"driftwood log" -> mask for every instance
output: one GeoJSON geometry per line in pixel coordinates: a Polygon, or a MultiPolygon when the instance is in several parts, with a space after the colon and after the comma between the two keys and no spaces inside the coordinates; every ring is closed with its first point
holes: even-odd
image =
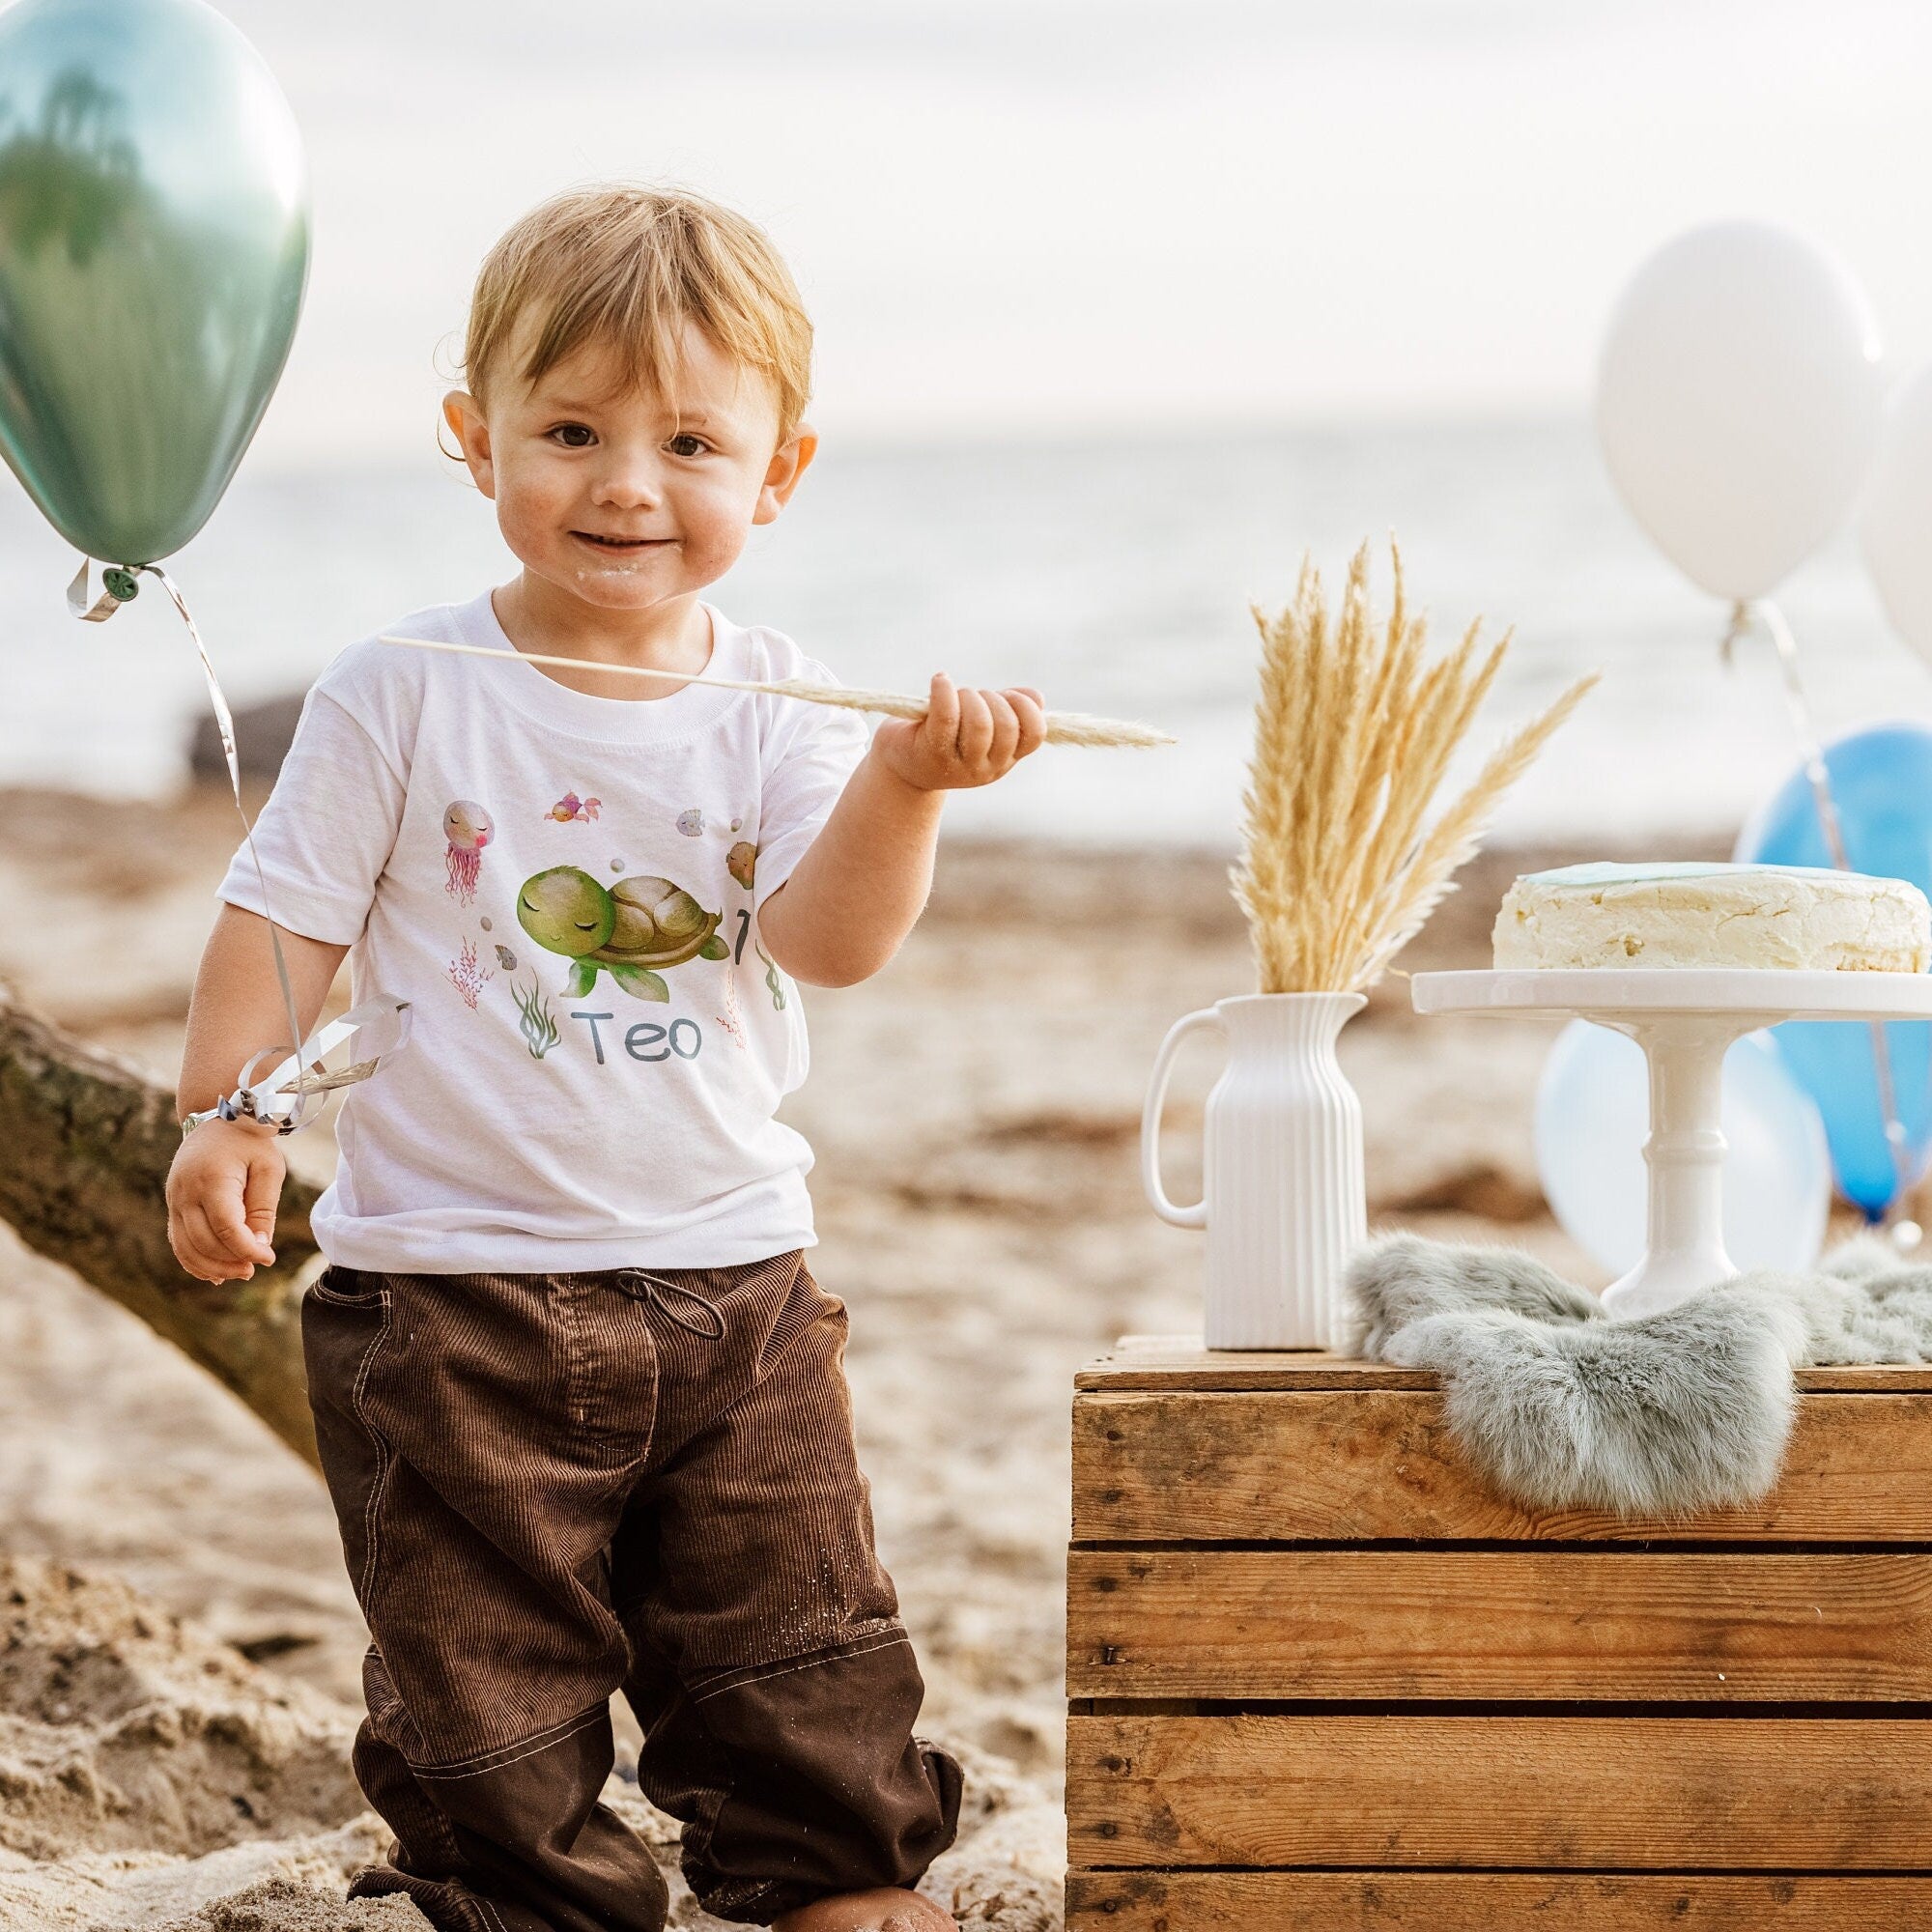
{"type": "Polygon", "coordinates": [[[222,1382],[311,1464],[317,1456],[305,1390],[298,1328],[298,1282],[317,1252],[307,1224],[316,1190],[291,1177],[283,1190],[274,1240],[278,1266],[221,1288],[198,1283],[180,1268],[167,1243],[164,1182],[180,1136],[171,1094],[120,1058],[79,1040],[17,1005],[0,987],[0,1214],[29,1248],[67,1266],[137,1316],[222,1382]]]}

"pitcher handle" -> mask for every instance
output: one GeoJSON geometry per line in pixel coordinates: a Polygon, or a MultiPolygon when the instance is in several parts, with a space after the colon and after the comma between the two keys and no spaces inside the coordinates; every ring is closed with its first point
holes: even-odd
{"type": "Polygon", "coordinates": [[[1189,1013],[1174,1024],[1161,1043],[1152,1069],[1143,1113],[1141,1144],[1143,1184],[1148,1200],[1159,1218],[1180,1228],[1205,1229],[1208,1216],[1206,1198],[1188,1207],[1178,1207],[1166,1197],[1159,1171],[1159,1133],[1161,1113],[1176,1053],[1185,1035],[1198,1028],[1210,1027],[1225,1032],[1225,1021],[1217,1009],[1211,1008],[1189,1013]]]}

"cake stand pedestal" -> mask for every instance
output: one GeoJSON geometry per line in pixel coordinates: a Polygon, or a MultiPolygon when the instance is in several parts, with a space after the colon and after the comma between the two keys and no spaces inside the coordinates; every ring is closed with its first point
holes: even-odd
{"type": "Polygon", "coordinates": [[[1745,1034],[1791,1019],[1852,1021],[1932,1019],[1932,976],[1890,973],[1654,968],[1638,970],[1460,971],[1417,974],[1411,980],[1412,1004],[1419,1014],[1577,1015],[1632,1037],[1646,1053],[1650,1083],[1650,1135],[1643,1151],[1649,1170],[1647,1249],[1638,1265],[1605,1291],[1603,1299],[1611,1316],[1632,1320],[1675,1306],[1698,1290],[1736,1275],[1722,1241],[1720,1094],[1722,1060],[1732,1042],[1745,1034]]]}

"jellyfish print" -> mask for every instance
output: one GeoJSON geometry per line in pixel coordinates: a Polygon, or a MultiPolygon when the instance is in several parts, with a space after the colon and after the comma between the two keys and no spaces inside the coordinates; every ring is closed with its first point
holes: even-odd
{"type": "Polygon", "coordinates": [[[475,802],[459,800],[450,804],[443,814],[442,827],[447,840],[446,892],[461,906],[467,907],[473,901],[478,884],[481,853],[494,837],[494,825],[488,813],[475,802]]]}

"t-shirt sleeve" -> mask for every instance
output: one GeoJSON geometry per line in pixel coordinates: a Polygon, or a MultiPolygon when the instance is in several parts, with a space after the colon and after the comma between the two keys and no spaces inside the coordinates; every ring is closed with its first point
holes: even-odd
{"type": "Polygon", "coordinates": [[[399,828],[405,796],[405,780],[368,729],[337,699],[321,687],[311,690],[270,797],[254,825],[254,857],[245,842],[237,850],[217,894],[224,902],[271,919],[281,927],[326,943],[351,945],[359,938],[399,828]]]}
{"type": "MultiPolygon", "coordinates": [[[[759,848],[756,861],[756,888],[760,903],[785,883],[830,816],[845,785],[869,747],[870,731],[866,714],[791,699],[772,698],[778,714],[767,753],[761,802],[759,848]]],[[[838,682],[822,666],[807,659],[792,675],[822,685],[838,682]]]]}

